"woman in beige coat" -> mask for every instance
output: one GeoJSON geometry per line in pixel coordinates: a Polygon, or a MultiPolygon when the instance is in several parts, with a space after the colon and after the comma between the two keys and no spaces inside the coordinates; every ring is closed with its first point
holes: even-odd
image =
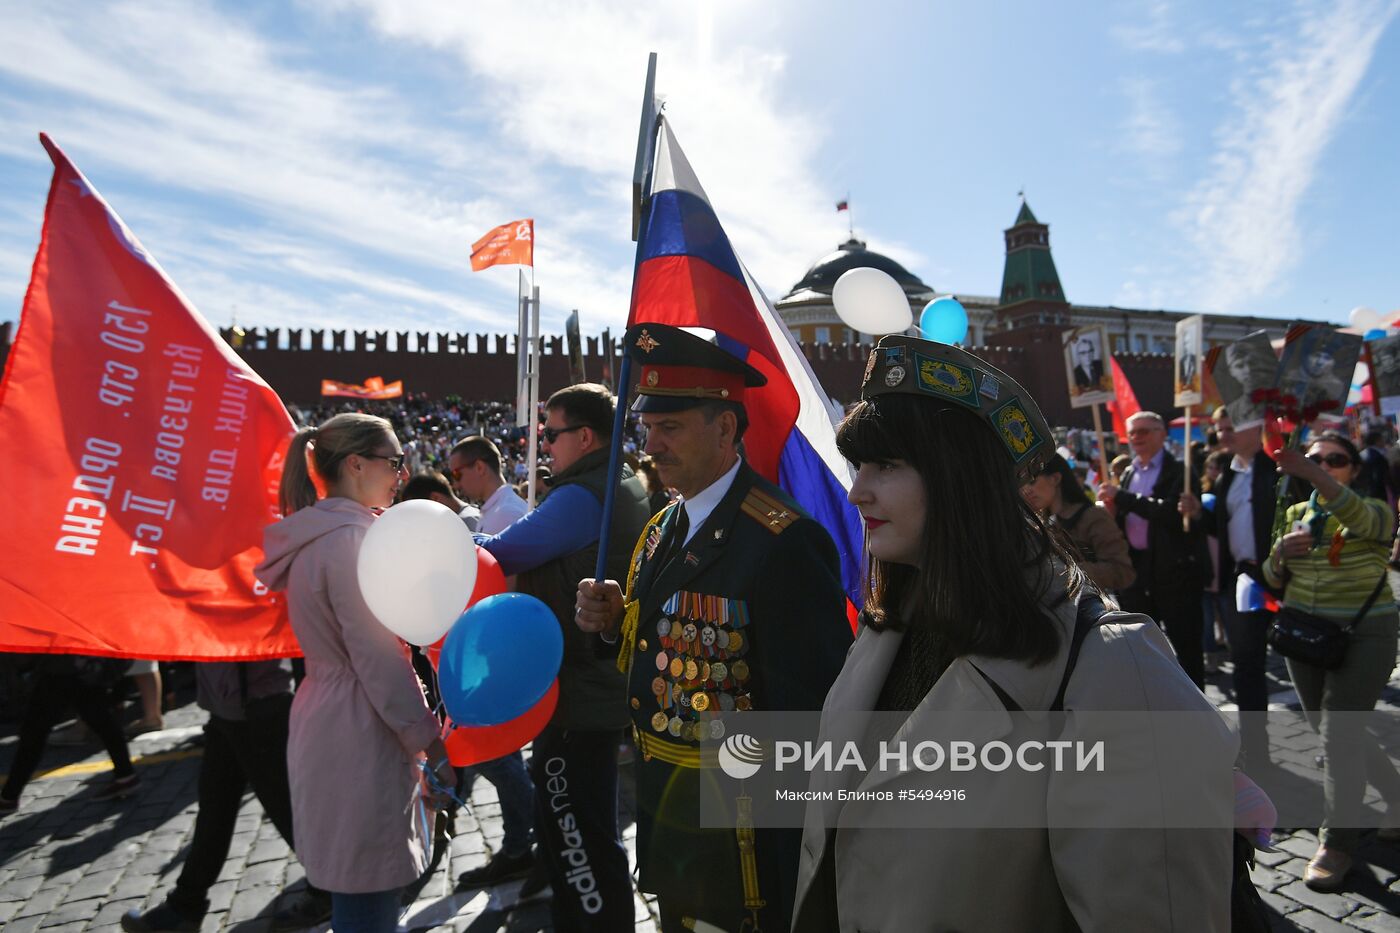
{"type": "Polygon", "coordinates": [[[1061,455],[1055,454],[1036,478],[1022,486],[1021,492],[1028,504],[1045,519],[1047,525],[1062,532],[1073,546],[1077,563],[1101,591],[1116,592],[1131,586],[1135,579],[1135,571],[1130,558],[1128,542],[1111,515],[1086,497],[1076,475],[1061,455]]]}
{"type": "Polygon", "coordinates": [[[951,774],[951,769],[815,769],[800,855],[794,930],[802,933],[940,931],[1003,933],[1078,931],[1224,931],[1230,929],[1232,772],[1236,743],[1224,721],[1183,674],[1160,630],[1145,616],[1102,611],[1092,586],[1018,493],[1053,453],[1048,428],[1022,387],[969,353],[908,337],[885,337],[874,351],[861,401],[838,428],[837,446],[858,471],[849,496],[866,521],[870,579],[860,632],[823,707],[820,741],[857,737],[869,762],[873,751],[956,738],[983,748],[1009,740],[1014,731],[1063,722],[1049,737],[1072,742],[1088,735],[1100,711],[1131,713],[1131,725],[1106,734],[1107,774],[1016,767],[951,774]],[[1063,680],[1077,642],[1080,649],[1069,680],[1063,680]],[[924,792],[954,789],[948,797],[919,797],[924,792]],[[1063,721],[1036,711],[1065,709],[1063,721]]]}
{"type": "Polygon", "coordinates": [[[405,646],[372,615],[361,594],[357,576],[358,548],[378,509],[391,505],[402,475],[403,452],[387,420],[360,414],[340,414],[318,428],[302,429],[292,441],[280,490],[284,519],[265,530],[265,559],[256,571],[258,578],[272,590],[285,590],[292,625],[306,659],[307,675],[292,706],[287,755],[297,853],[311,883],[333,894],[333,928],[339,933],[392,931],[398,921],[400,889],[417,878],[427,865],[431,805],[443,802],[423,790],[420,763],[424,754],[443,788],[455,787],[455,777],[405,646]],[[306,467],[311,460],[327,494],[321,500],[306,467]]]}

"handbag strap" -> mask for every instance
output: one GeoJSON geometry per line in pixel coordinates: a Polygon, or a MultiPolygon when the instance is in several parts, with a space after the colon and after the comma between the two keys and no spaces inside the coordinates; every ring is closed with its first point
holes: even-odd
{"type": "Polygon", "coordinates": [[[1388,578],[1388,571],[1383,571],[1375,587],[1368,598],[1359,611],[1350,623],[1342,627],[1342,631],[1349,631],[1353,628],[1364,618],[1371,608],[1378,597],[1381,590],[1388,578]]]}

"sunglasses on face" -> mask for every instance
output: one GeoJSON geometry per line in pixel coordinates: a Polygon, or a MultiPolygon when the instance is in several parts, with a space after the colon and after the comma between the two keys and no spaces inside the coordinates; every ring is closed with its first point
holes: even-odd
{"type": "Polygon", "coordinates": [[[575,425],[561,428],[544,427],[541,432],[545,441],[552,444],[563,434],[581,430],[586,425],[575,425]]]}
{"type": "Polygon", "coordinates": [[[1329,467],[1339,469],[1350,466],[1354,463],[1349,456],[1343,453],[1333,453],[1325,455],[1317,454],[1308,455],[1308,459],[1316,463],[1329,467]]]}
{"type": "Polygon", "coordinates": [[[401,454],[397,455],[382,455],[370,453],[360,455],[367,458],[385,460],[393,471],[397,472],[402,469],[406,455],[401,454]]]}

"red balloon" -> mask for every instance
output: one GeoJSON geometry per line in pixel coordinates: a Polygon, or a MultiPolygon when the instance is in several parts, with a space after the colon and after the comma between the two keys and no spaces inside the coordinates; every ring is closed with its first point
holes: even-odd
{"type": "Polygon", "coordinates": [[[507,592],[505,576],[494,556],[484,548],[476,547],[477,571],[475,586],[468,602],[468,607],[487,597],[507,592]]]}
{"type": "Polygon", "coordinates": [[[519,717],[493,726],[457,726],[449,720],[448,725],[449,730],[444,740],[450,762],[458,768],[498,758],[518,750],[538,735],[553,715],[558,699],[558,680],[556,679],[538,703],[519,717]]]}
{"type": "MultiPolygon", "coordinates": [[[[507,592],[505,576],[498,563],[491,553],[482,547],[476,547],[477,571],[475,586],[467,604],[467,609],[486,597],[507,592]]],[[[423,648],[423,652],[430,662],[434,670],[437,670],[441,650],[446,638],[445,634],[438,641],[423,648]]]]}

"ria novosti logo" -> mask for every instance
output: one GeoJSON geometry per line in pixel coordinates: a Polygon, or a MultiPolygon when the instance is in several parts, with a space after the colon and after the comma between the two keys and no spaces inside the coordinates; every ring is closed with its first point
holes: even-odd
{"type": "Polygon", "coordinates": [[[730,777],[739,780],[743,780],[753,777],[760,769],[764,756],[763,746],[758,740],[744,733],[731,733],[720,746],[717,757],[722,770],[730,777]]]}

